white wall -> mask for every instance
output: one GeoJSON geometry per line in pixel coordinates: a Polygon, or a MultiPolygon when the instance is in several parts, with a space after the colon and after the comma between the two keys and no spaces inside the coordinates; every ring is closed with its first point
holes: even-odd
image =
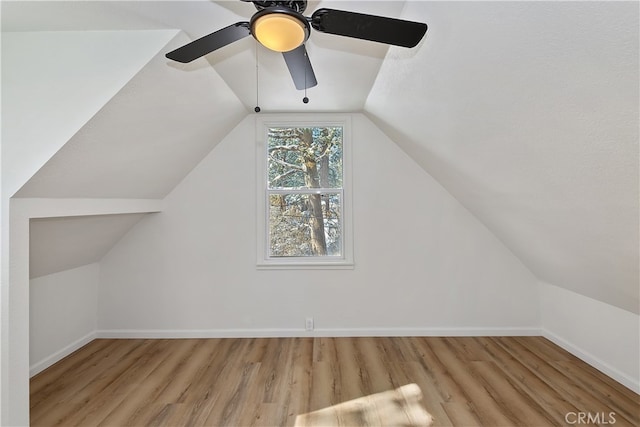
{"type": "Polygon", "coordinates": [[[544,336],[636,392],[640,394],[640,317],[636,314],[550,284],[540,283],[540,305],[542,330],[544,336]]]}
{"type": "Polygon", "coordinates": [[[28,425],[28,357],[26,353],[28,332],[28,292],[21,282],[25,277],[24,265],[28,265],[28,240],[28,223],[19,219],[18,231],[14,231],[10,221],[10,197],[91,117],[176,34],[176,30],[131,31],[114,31],[82,32],[81,36],[74,32],[3,32],[1,42],[2,70],[2,168],[0,200],[0,227],[2,236],[0,298],[0,425],[28,425]],[[23,240],[15,243],[16,236],[23,240]],[[14,259],[14,254],[19,254],[19,259],[14,259]]]}
{"type": "Polygon", "coordinates": [[[353,116],[354,246],[355,270],[272,271],[255,269],[256,224],[255,189],[255,117],[247,117],[166,197],[164,212],[144,217],[101,261],[98,324],[101,336],[171,336],[292,335],[303,334],[305,316],[315,317],[316,334],[489,334],[534,333],[538,331],[537,280],[508,249],[363,115],[353,116]]]}
{"type": "Polygon", "coordinates": [[[43,218],[117,214],[133,214],[161,211],[163,201],[144,199],[22,199],[11,198],[10,238],[10,267],[9,282],[4,282],[3,296],[7,295],[7,306],[10,310],[3,311],[3,345],[2,367],[3,407],[1,425],[29,425],[29,311],[30,306],[29,289],[29,225],[31,219],[43,218]]]}
{"type": "Polygon", "coordinates": [[[99,263],[93,263],[88,265],[40,277],[30,281],[30,322],[29,327],[30,333],[29,348],[30,374],[34,375],[81,347],[95,338],[95,332],[97,328],[97,297],[99,278],[99,263]]]}

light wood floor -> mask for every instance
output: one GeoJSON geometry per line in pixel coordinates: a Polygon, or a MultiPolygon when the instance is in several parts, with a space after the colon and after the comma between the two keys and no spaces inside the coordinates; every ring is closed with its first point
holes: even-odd
{"type": "MultiPolygon", "coordinates": [[[[95,340],[75,353],[31,379],[31,425],[178,426],[186,425],[277,426],[311,423],[312,414],[333,412],[334,421],[324,421],[325,425],[355,424],[353,414],[340,413],[341,403],[415,384],[422,393],[421,406],[434,417],[434,425],[537,426],[577,424],[579,413],[587,413],[601,421],[601,425],[639,426],[640,397],[542,337],[404,338],[275,338],[241,339],[129,340],[95,340]]],[[[396,421],[404,426],[412,423],[396,421]]]]}

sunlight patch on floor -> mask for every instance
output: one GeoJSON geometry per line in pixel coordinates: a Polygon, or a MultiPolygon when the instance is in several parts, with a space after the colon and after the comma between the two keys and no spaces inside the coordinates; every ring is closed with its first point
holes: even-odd
{"type": "Polygon", "coordinates": [[[433,420],[431,415],[425,410],[421,403],[422,393],[418,385],[414,384],[409,384],[396,389],[374,394],[343,402],[323,409],[296,416],[295,427],[330,426],[411,426],[420,427],[432,425],[433,420]]]}

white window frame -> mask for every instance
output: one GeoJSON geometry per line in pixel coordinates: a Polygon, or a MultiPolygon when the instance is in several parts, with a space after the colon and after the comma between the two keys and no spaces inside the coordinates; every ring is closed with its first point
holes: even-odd
{"type": "MultiPolygon", "coordinates": [[[[302,115],[284,114],[262,114],[256,115],[256,166],[257,258],[257,268],[262,269],[350,269],[354,268],[353,255],[352,216],[353,209],[352,198],[351,125],[351,115],[306,114],[302,115]],[[341,126],[343,130],[342,152],[343,158],[343,176],[342,189],[334,191],[342,194],[342,256],[271,257],[269,257],[269,231],[268,188],[267,170],[268,166],[267,137],[268,129],[274,127],[324,127],[341,126]]],[[[295,191],[301,193],[307,192],[316,193],[314,189],[295,191]]]]}

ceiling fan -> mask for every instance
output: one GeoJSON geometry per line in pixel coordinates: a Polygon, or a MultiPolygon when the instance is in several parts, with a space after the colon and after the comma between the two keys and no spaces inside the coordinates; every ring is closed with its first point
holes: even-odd
{"type": "Polygon", "coordinates": [[[423,23],[332,9],[323,8],[316,10],[309,18],[302,15],[307,6],[307,0],[240,0],[253,3],[257,10],[248,22],[238,22],[200,38],[166,54],[167,58],[183,63],[187,63],[250,35],[267,48],[282,53],[296,88],[302,90],[318,84],[304,44],[308,38],[312,28],[321,32],[411,48],[418,44],[426,32],[428,26],[423,23]]]}

